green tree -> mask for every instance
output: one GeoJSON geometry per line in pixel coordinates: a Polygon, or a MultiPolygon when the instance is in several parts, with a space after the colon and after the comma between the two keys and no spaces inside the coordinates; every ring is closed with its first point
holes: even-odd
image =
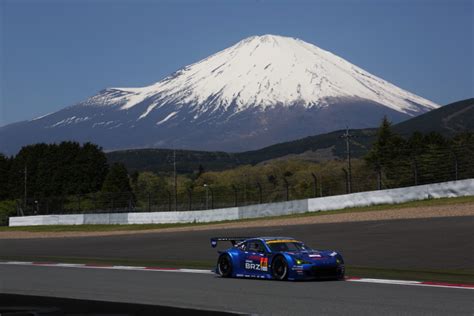
{"type": "Polygon", "coordinates": [[[132,192],[131,188],[127,170],[123,164],[119,163],[114,163],[110,168],[104,181],[101,191],[105,193],[121,193],[132,192]]]}

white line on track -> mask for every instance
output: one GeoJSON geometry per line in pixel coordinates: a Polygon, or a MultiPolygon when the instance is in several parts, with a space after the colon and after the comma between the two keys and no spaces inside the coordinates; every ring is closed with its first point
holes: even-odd
{"type": "Polygon", "coordinates": [[[401,285],[418,286],[431,287],[450,288],[463,289],[467,289],[474,290],[474,285],[472,284],[451,283],[439,282],[419,281],[397,280],[383,279],[361,278],[353,277],[349,277],[345,280],[350,282],[373,283],[382,284],[401,285]]]}
{"type": "MultiPolygon", "coordinates": [[[[15,265],[38,266],[55,267],[72,268],[95,269],[122,270],[137,271],[172,272],[184,273],[203,274],[214,274],[214,272],[209,270],[195,269],[188,269],[153,267],[128,266],[112,265],[88,264],[59,263],[47,262],[34,262],[12,261],[0,261],[0,265],[15,265]]],[[[417,281],[400,280],[380,279],[349,277],[344,280],[350,282],[371,283],[384,284],[417,286],[445,288],[466,289],[474,290],[474,285],[472,284],[451,283],[439,282],[417,281]]]]}

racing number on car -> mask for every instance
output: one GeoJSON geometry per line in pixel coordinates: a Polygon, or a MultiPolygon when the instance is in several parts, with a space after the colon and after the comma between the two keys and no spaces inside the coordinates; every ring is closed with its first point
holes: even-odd
{"type": "Polygon", "coordinates": [[[261,258],[260,259],[260,266],[262,271],[268,271],[268,258],[264,257],[263,257],[261,258]]]}

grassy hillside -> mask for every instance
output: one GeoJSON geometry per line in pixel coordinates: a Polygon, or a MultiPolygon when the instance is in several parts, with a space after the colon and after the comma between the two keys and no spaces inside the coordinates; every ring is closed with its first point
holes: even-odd
{"type": "MultiPolygon", "coordinates": [[[[216,171],[223,170],[246,164],[252,165],[274,159],[297,158],[312,161],[322,161],[343,158],[346,150],[345,141],[340,137],[345,131],[339,130],[330,133],[312,136],[293,141],[273,145],[257,150],[238,153],[213,152],[180,150],[176,151],[177,166],[178,172],[183,173],[197,172],[201,166],[206,171],[216,171]]],[[[435,131],[447,136],[451,136],[460,131],[474,131],[474,99],[468,99],[443,106],[438,109],[393,126],[394,131],[407,137],[417,130],[424,133],[435,131]]],[[[172,172],[173,151],[168,149],[139,149],[110,152],[106,154],[109,162],[124,162],[130,171],[150,170],[156,172],[172,172]]],[[[351,149],[353,157],[362,157],[370,148],[375,136],[377,128],[351,130],[350,133],[354,136],[351,141],[351,149]]]]}

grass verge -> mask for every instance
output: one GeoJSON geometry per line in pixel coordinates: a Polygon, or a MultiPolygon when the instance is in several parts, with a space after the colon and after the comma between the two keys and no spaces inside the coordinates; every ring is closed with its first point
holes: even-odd
{"type": "MultiPolygon", "coordinates": [[[[400,269],[373,267],[346,266],[346,274],[354,277],[377,278],[400,280],[428,281],[439,282],[474,284],[474,270],[424,270],[400,269]]],[[[28,261],[66,263],[73,263],[113,265],[158,267],[167,268],[182,268],[207,269],[211,270],[214,266],[215,262],[211,261],[153,260],[146,261],[121,258],[89,258],[67,257],[49,257],[44,256],[34,257],[23,257],[19,256],[13,257],[6,257],[0,256],[0,260],[5,261],[11,260],[18,261],[28,261]]]]}
{"type": "Polygon", "coordinates": [[[0,226],[0,233],[4,231],[48,232],[97,232],[120,231],[139,231],[160,229],[169,228],[197,226],[221,224],[224,223],[233,223],[274,219],[281,219],[305,217],[322,216],[334,214],[352,213],[376,211],[395,210],[406,208],[450,205],[470,203],[474,203],[474,196],[467,196],[465,197],[432,199],[396,204],[385,204],[363,207],[341,209],[339,210],[320,212],[309,212],[298,214],[249,219],[203,223],[190,223],[168,224],[136,224],[114,225],[58,225],[36,226],[9,227],[5,226],[0,226]]]}

